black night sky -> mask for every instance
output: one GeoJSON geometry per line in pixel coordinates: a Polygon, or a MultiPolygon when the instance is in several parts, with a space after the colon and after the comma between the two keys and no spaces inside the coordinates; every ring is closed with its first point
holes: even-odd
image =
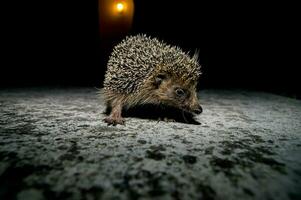
{"type": "Polygon", "coordinates": [[[200,81],[200,89],[213,88],[238,88],[273,92],[294,97],[300,97],[300,89],[297,83],[298,75],[297,71],[299,66],[296,62],[297,50],[297,13],[294,5],[283,5],[279,3],[245,2],[221,3],[209,1],[170,1],[136,0],[133,24],[129,33],[120,33],[119,37],[104,38],[100,37],[98,6],[98,0],[65,2],[61,1],[45,1],[23,2],[11,1],[7,7],[2,29],[4,33],[2,37],[4,51],[1,69],[0,87],[49,86],[86,86],[101,87],[108,57],[113,45],[117,43],[127,34],[145,33],[192,52],[199,49],[203,75],[200,81]]]}

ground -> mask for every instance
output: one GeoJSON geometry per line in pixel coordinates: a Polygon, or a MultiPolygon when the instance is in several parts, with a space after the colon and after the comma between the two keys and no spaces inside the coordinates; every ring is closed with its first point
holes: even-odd
{"type": "Polygon", "coordinates": [[[199,96],[204,112],[195,118],[201,125],[174,122],[167,122],[150,119],[126,118],[126,126],[108,126],[102,121],[104,108],[102,97],[97,95],[97,89],[93,88],[61,89],[33,88],[31,89],[1,89],[0,94],[0,199],[111,199],[207,199],[301,199],[301,102],[297,100],[261,92],[205,90],[199,92],[199,96]]]}

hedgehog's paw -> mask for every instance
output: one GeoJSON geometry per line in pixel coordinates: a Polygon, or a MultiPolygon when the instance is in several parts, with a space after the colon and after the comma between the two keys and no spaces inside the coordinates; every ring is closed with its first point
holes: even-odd
{"type": "Polygon", "coordinates": [[[158,121],[171,122],[176,122],[176,120],[175,119],[167,118],[168,117],[161,118],[159,117],[158,121]]]}
{"type": "Polygon", "coordinates": [[[176,120],[171,118],[164,117],[163,121],[166,122],[176,122],[176,120]]]}
{"type": "Polygon", "coordinates": [[[120,117],[121,118],[116,118],[110,116],[106,117],[103,121],[105,122],[109,125],[111,125],[116,126],[117,124],[124,125],[125,125],[125,121],[124,119],[120,117]]]}

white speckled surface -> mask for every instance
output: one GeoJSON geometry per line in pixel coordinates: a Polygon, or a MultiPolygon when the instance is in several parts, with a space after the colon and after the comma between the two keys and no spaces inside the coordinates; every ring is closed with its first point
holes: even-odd
{"type": "Polygon", "coordinates": [[[86,88],[54,89],[38,88],[40,89],[20,89],[0,90],[0,199],[169,199],[301,199],[301,101],[265,93],[238,91],[221,91],[207,90],[199,92],[204,112],[196,118],[202,125],[195,125],[173,122],[166,122],[134,118],[126,118],[126,126],[109,127],[102,121],[104,106],[102,100],[96,96],[97,89],[86,88]]]}

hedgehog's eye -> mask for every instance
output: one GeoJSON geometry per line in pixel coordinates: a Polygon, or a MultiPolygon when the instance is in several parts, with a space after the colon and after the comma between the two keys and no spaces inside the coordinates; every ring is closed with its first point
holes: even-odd
{"type": "Polygon", "coordinates": [[[181,97],[185,96],[185,93],[183,89],[179,88],[178,87],[175,91],[177,95],[177,96],[181,97]]]}

